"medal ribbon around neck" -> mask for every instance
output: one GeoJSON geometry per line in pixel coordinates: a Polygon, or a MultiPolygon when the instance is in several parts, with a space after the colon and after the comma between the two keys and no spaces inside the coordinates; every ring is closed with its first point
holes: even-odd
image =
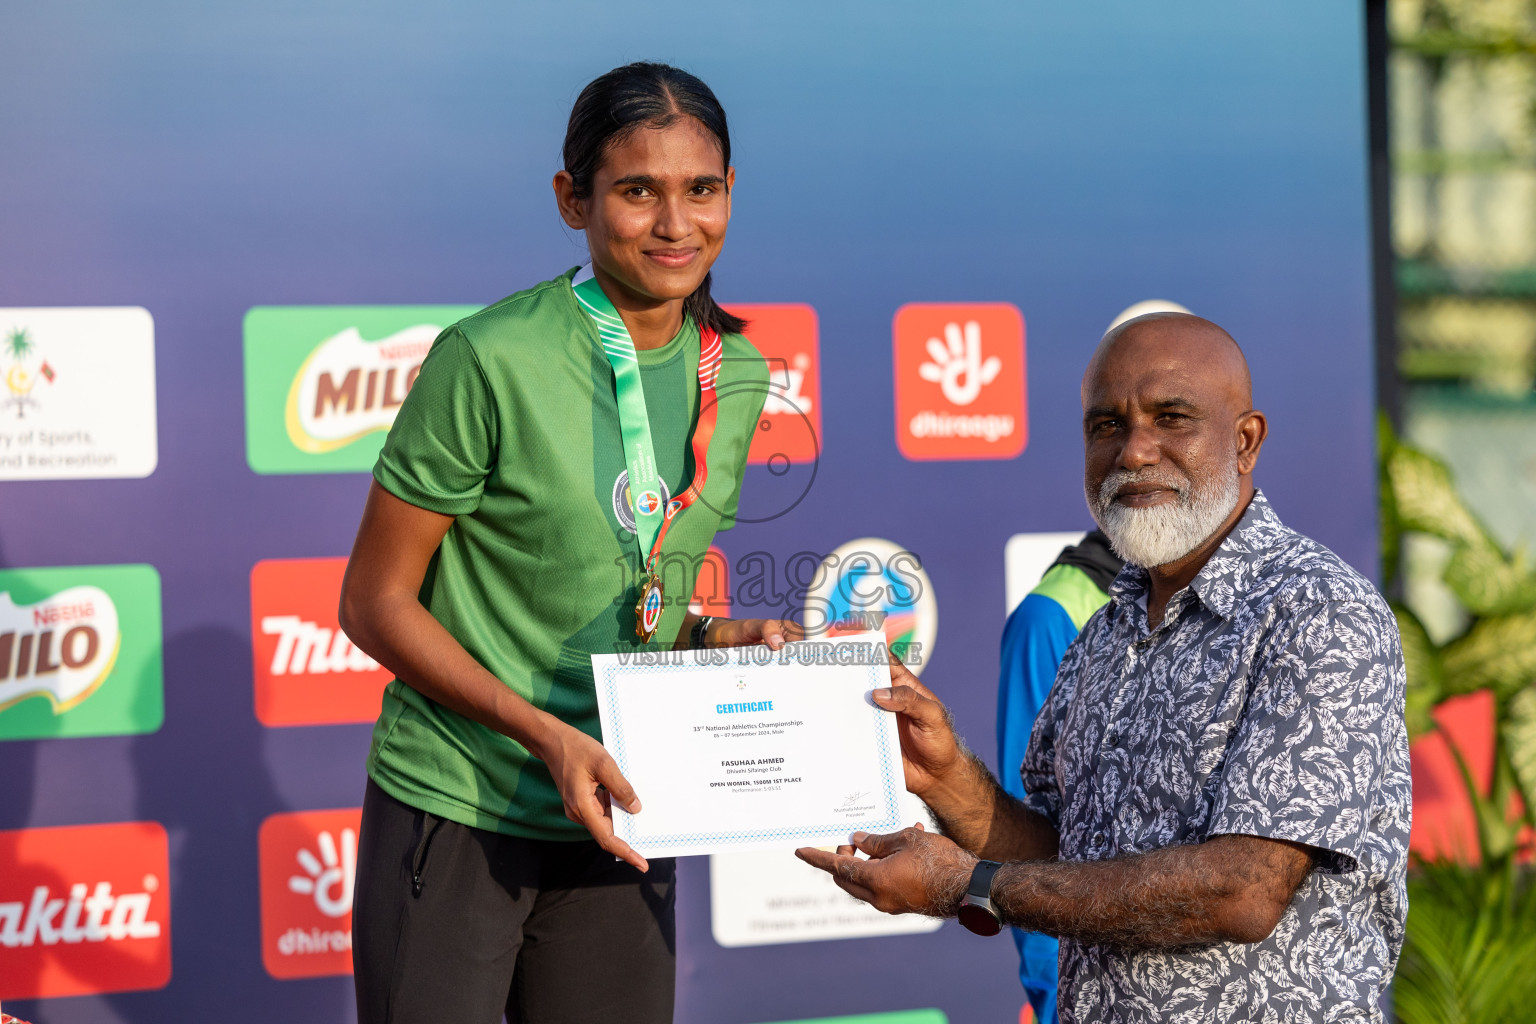
{"type": "Polygon", "coordinates": [[[594,277],[574,286],[576,300],[595,323],[606,358],[614,371],[621,432],[636,523],[636,541],[646,576],[636,608],[636,634],[644,643],[653,640],[664,607],[662,584],[655,567],[667,532],[674,518],[698,499],[708,479],[708,447],[715,429],[718,409],[714,394],[723,355],[723,344],[717,330],[701,326],[698,380],[700,388],[699,413],[691,441],[696,469],[690,487],[662,507],[660,482],[636,349],[623,320],[594,277]]]}

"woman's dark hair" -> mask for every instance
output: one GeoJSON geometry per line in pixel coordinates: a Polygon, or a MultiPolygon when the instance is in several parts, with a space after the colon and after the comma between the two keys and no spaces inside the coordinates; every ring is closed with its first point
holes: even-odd
{"type": "MultiPolygon", "coordinates": [[[[638,61],[615,69],[589,83],[578,97],[571,113],[563,148],[564,168],[572,177],[577,198],[590,198],[594,177],[608,149],[641,128],[664,129],[686,116],[696,120],[717,139],[725,166],[729,168],[731,151],[725,112],[708,86],[695,76],[670,65],[638,61]]],[[[711,327],[722,334],[743,332],[747,322],[724,311],[710,296],[711,274],[707,274],[696,290],[685,299],[685,311],[700,328],[711,327]]]]}

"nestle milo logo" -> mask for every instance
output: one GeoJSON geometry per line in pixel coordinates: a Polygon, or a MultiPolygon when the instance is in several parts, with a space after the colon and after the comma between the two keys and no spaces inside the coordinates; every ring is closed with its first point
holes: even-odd
{"type": "Polygon", "coordinates": [[[256,307],[247,312],[244,323],[247,459],[257,473],[345,472],[371,469],[391,425],[414,384],[423,361],[442,328],[476,311],[474,306],[301,306],[293,307],[256,307]]]}
{"type": "Polygon", "coordinates": [[[406,328],[379,340],[367,341],[354,326],[322,341],[297,371],[290,387],[285,414],[285,424],[290,441],[302,451],[316,453],[336,450],[374,431],[387,431],[417,376],[422,362],[441,327],[423,324],[406,328]]]}
{"type": "Polygon", "coordinates": [[[0,711],[32,695],[47,697],[57,714],[71,709],[94,693],[110,672],[120,646],[117,609],[109,596],[98,587],[79,585],[31,605],[17,605],[8,593],[0,594],[0,711]]]}
{"type": "Polygon", "coordinates": [[[127,566],[0,570],[0,739],[143,733],[157,729],[163,716],[163,696],[158,573],[150,566],[127,566]]]}

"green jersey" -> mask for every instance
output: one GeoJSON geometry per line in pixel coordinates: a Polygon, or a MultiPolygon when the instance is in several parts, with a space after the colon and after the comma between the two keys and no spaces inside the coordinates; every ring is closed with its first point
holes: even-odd
{"type": "MultiPolygon", "coordinates": [[[[456,517],[429,566],[421,591],[422,604],[483,666],[528,702],[596,738],[600,733],[590,655],[635,648],[635,607],[642,570],[612,371],[592,320],[579,308],[571,285],[574,270],[467,317],[445,330],[435,342],[391,429],[373,474],[382,487],[412,505],[456,517]]],[[[387,687],[369,755],[368,774],[386,792],[410,806],[474,827],[532,838],[576,840],[588,833],[564,816],[562,800],[545,765],[512,739],[450,711],[397,679],[387,687]]],[[[658,564],[667,598],[655,645],[670,646],[681,626],[703,558],[716,532],[734,522],[741,477],[768,386],[766,362],[744,337],[727,334],[716,394],[719,405],[705,492],[671,525],[658,564]]],[[[695,474],[689,439],[698,415],[699,331],[689,320],[662,348],[637,352],[657,464],[669,498],[687,488],[695,474]]]]}

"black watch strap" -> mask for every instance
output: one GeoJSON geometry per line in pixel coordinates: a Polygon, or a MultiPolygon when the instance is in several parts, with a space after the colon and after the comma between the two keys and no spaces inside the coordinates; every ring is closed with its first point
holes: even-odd
{"type": "Polygon", "coordinates": [[[1000,862],[981,860],[974,867],[966,895],[990,901],[991,885],[994,877],[1002,866],[1000,862]]]}
{"type": "Polygon", "coordinates": [[[708,616],[701,616],[694,624],[690,633],[689,644],[692,649],[703,649],[708,628],[716,621],[714,617],[708,616]]]}
{"type": "Polygon", "coordinates": [[[1002,929],[1001,919],[991,900],[991,888],[995,876],[1002,866],[1000,862],[981,860],[974,866],[966,893],[959,906],[958,917],[961,924],[969,930],[985,936],[997,935],[1002,929]]]}

